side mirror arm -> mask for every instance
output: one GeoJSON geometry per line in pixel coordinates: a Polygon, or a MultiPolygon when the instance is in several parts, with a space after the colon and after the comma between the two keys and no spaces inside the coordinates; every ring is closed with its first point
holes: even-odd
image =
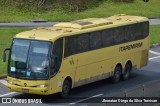
{"type": "Polygon", "coordinates": [[[10,51],[11,49],[10,48],[6,48],[3,53],[3,62],[6,62],[6,51],[10,51]]]}

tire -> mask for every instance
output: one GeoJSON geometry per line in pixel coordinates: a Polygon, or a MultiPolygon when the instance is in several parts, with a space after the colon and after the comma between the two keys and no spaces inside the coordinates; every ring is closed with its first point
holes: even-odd
{"type": "Polygon", "coordinates": [[[130,77],[132,70],[132,66],[130,64],[126,64],[124,72],[122,75],[122,80],[126,80],[130,77]]]}
{"type": "Polygon", "coordinates": [[[120,81],[121,75],[121,71],[122,73],[121,67],[117,66],[116,67],[114,71],[114,74],[112,78],[112,82],[114,83],[118,83],[120,81]]]}
{"type": "Polygon", "coordinates": [[[61,97],[67,97],[69,94],[71,89],[71,85],[69,81],[67,80],[65,80],[63,84],[61,95],[61,97]]]}

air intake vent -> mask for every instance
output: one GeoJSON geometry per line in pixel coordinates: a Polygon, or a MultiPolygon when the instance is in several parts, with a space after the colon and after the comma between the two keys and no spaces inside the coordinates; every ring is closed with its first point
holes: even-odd
{"type": "Polygon", "coordinates": [[[63,23],[60,23],[53,26],[55,27],[59,27],[68,28],[81,29],[85,29],[94,27],[106,25],[111,24],[113,23],[108,20],[104,18],[88,18],[90,19],[86,19],[75,21],[63,23]]]}

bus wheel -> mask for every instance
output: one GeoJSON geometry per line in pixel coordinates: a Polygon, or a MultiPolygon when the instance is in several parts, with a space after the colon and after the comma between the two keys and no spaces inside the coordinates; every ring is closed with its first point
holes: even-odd
{"type": "Polygon", "coordinates": [[[119,81],[121,77],[121,71],[122,73],[121,68],[122,67],[117,66],[114,71],[114,74],[112,78],[112,82],[115,83],[119,82],[119,81]]]}
{"type": "Polygon", "coordinates": [[[67,97],[68,96],[71,89],[71,85],[69,81],[67,80],[65,80],[63,84],[61,95],[61,97],[67,97]]]}
{"type": "Polygon", "coordinates": [[[131,65],[130,64],[126,64],[124,72],[122,75],[122,79],[125,80],[127,80],[130,76],[132,69],[131,65]]]}

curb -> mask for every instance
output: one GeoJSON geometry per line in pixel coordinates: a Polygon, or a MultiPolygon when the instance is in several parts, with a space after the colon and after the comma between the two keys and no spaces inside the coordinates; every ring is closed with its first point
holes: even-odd
{"type": "Polygon", "coordinates": [[[151,19],[160,19],[160,17],[158,16],[152,16],[147,18],[151,19]]]}
{"type": "Polygon", "coordinates": [[[7,74],[3,74],[5,75],[0,75],[0,79],[6,78],[7,76],[7,74]]]}
{"type": "Polygon", "coordinates": [[[158,47],[160,46],[160,43],[155,43],[157,44],[153,44],[149,47],[151,48],[158,47]]]}

